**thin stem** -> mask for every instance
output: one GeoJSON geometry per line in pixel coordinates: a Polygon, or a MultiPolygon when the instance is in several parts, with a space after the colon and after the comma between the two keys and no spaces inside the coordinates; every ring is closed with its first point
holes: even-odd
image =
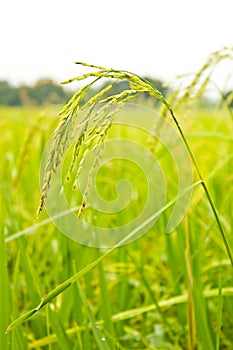
{"type": "Polygon", "coordinates": [[[224,230],[221,223],[214,204],[208,189],[205,183],[197,163],[195,158],[187,141],[183,132],[175,115],[174,114],[173,110],[169,107],[168,108],[170,113],[175,123],[183,141],[192,160],[195,168],[199,177],[201,181],[201,184],[205,192],[215,218],[221,234],[227,253],[233,267],[233,258],[224,230]]]}

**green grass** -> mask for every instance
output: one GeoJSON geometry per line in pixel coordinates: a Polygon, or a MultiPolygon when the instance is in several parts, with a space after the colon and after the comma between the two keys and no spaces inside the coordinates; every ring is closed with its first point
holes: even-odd
{"type": "MultiPolygon", "coordinates": [[[[233,345],[232,329],[233,291],[232,266],[229,260],[217,225],[206,196],[200,184],[194,187],[191,204],[185,220],[170,234],[164,233],[172,207],[163,212],[159,220],[146,235],[132,243],[109,251],[83,246],[68,239],[49,221],[45,212],[36,220],[36,212],[40,198],[39,183],[40,162],[44,147],[58,121],[57,110],[51,109],[43,110],[28,108],[0,108],[0,122],[2,133],[0,144],[2,155],[1,170],[1,200],[0,283],[0,348],[5,350],[32,349],[174,349],[209,349],[231,349],[233,345]],[[14,330],[5,335],[6,327],[13,321],[14,330]],[[30,319],[28,314],[34,314],[30,319]]],[[[213,200],[231,249],[233,248],[232,231],[233,224],[232,207],[232,156],[233,148],[231,115],[225,110],[216,108],[211,110],[191,109],[186,117],[186,111],[179,111],[179,120],[213,200]]],[[[98,187],[104,199],[114,198],[115,193],[112,189],[115,183],[126,174],[139,194],[127,211],[127,219],[133,217],[142,207],[147,191],[144,176],[131,165],[117,162],[113,170],[105,167],[99,174],[98,187]]],[[[176,170],[165,147],[157,145],[155,152],[163,168],[168,186],[167,202],[176,196],[176,170]]],[[[109,130],[109,139],[115,135],[127,136],[145,143],[145,133],[138,131],[120,130],[115,126],[109,130]]],[[[124,224],[126,219],[123,212],[108,218],[106,214],[97,218],[99,224],[108,227],[124,224]]],[[[80,194],[73,192],[67,186],[66,193],[73,205],[81,204],[80,194]]],[[[94,214],[88,209],[82,213],[92,220],[94,214]]]]}

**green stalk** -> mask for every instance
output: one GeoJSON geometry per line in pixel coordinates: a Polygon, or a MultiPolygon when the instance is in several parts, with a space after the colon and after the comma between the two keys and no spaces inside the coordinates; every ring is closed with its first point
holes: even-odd
{"type": "Polygon", "coordinates": [[[233,267],[233,258],[230,247],[229,246],[228,241],[221,223],[211,196],[202,176],[201,172],[199,168],[196,160],[193,154],[186,138],[173,111],[170,106],[166,103],[168,109],[176,125],[182,139],[191,158],[200,180],[200,182],[204,190],[212,210],[213,214],[215,218],[220,232],[226,249],[227,253],[233,267]]]}
{"type": "MultiPolygon", "coordinates": [[[[231,263],[233,267],[233,256],[226,236],[223,228],[213,201],[209,191],[207,187],[197,163],[197,162],[187,140],[177,119],[172,109],[167,101],[162,94],[158,97],[161,101],[166,107],[170,113],[173,120],[184,143],[193,163],[199,177],[200,181],[212,210],[213,214],[215,218],[222,238],[229,258],[231,262],[231,263]]],[[[136,75],[139,79],[148,84],[152,87],[154,91],[156,96],[158,95],[158,91],[156,87],[148,81],[136,75]]]]}

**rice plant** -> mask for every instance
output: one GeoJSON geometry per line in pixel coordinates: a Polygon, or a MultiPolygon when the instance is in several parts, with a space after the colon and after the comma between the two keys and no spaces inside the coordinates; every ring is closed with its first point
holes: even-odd
{"type": "MultiPolygon", "coordinates": [[[[48,133],[53,129],[57,120],[55,116],[48,121],[45,115],[37,115],[35,124],[31,126],[26,125],[27,132],[21,147],[21,135],[12,131],[9,137],[14,138],[15,148],[10,151],[2,169],[10,169],[4,179],[2,199],[5,208],[2,229],[6,236],[1,242],[1,323],[0,344],[3,349],[47,348],[52,349],[218,349],[227,349],[232,347],[232,320],[230,311],[233,305],[232,266],[233,262],[231,229],[232,215],[230,206],[232,192],[231,185],[232,137],[229,133],[231,120],[230,100],[226,101],[227,113],[223,108],[217,113],[218,133],[213,130],[212,115],[209,110],[206,118],[203,111],[193,120],[188,121],[188,127],[181,126],[185,120],[175,114],[182,113],[187,103],[195,103],[207,88],[216,65],[226,59],[232,59],[232,48],[226,48],[213,54],[185,89],[173,92],[167,98],[149,81],[131,72],[76,62],[90,71],[63,83],[88,80],[60,112],[60,121],[54,133],[44,177],[41,199],[38,210],[40,222],[34,221],[30,206],[36,206],[39,191],[32,197],[31,178],[35,178],[34,169],[39,162],[48,133]],[[174,206],[177,198],[173,196],[161,209],[162,217],[145,237],[128,245],[122,246],[135,232],[133,231],[115,246],[106,250],[78,245],[59,233],[42,210],[50,193],[52,180],[65,158],[69,148],[73,143],[73,152],[66,167],[63,190],[68,190],[69,183],[75,189],[89,153],[98,148],[79,204],[75,209],[80,220],[85,214],[95,169],[103,156],[101,146],[112,132],[114,119],[128,102],[145,93],[160,101],[159,109],[163,117],[173,122],[191,159],[195,172],[192,201],[185,219],[172,234],[164,235],[167,211],[174,206]],[[219,137],[219,151],[224,158],[216,164],[214,158],[206,149],[206,143],[210,148],[217,145],[211,142],[213,137],[219,137]],[[117,94],[111,94],[112,88],[117,81],[128,81],[129,88],[117,94]],[[105,87],[93,96],[87,98],[88,91],[102,80],[107,81],[105,87]],[[199,135],[199,122],[205,124],[205,137],[199,135]],[[26,165],[26,160],[31,151],[34,159],[26,165]],[[37,145],[36,150],[31,143],[32,137],[37,145]],[[206,162],[202,161],[201,156],[208,156],[206,162]],[[225,181],[229,187],[228,194],[225,187],[225,181]],[[23,193],[21,185],[28,189],[23,193]],[[19,208],[18,197],[23,204],[19,208]],[[155,246],[155,234],[159,242],[155,246]],[[5,266],[8,260],[8,274],[5,266]]],[[[155,151],[161,154],[167,169],[171,167],[165,150],[156,145],[155,151]]],[[[2,124],[6,129],[11,122],[10,111],[8,119],[2,124]]],[[[119,215],[112,219],[114,225],[120,225],[115,219],[121,220],[119,215]]],[[[104,194],[106,185],[101,185],[101,190],[104,194]]],[[[143,137],[135,131],[134,136],[143,137]]],[[[66,212],[58,214],[65,218],[66,212]]],[[[140,188],[144,190],[144,186],[140,181],[140,188]]],[[[146,224],[142,222],[138,230],[146,224]]]]}

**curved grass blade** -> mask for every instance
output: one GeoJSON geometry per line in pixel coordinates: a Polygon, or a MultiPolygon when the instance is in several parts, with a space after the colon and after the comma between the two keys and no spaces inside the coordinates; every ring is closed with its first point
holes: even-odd
{"type": "Polygon", "coordinates": [[[7,328],[6,333],[8,333],[21,324],[27,320],[37,312],[44,306],[50,302],[60,294],[68,288],[75,282],[77,281],[84,275],[93,268],[106,257],[112,253],[115,249],[123,244],[140,231],[144,227],[150,222],[160,215],[177,201],[177,199],[186,194],[190,189],[195,187],[199,185],[201,181],[198,181],[170,201],[165,205],[158,211],[151,216],[119,242],[118,244],[107,251],[97,259],[93,261],[80,271],[72,276],[68,279],[59,285],[54,289],[44,296],[42,297],[41,301],[38,306],[20,317],[12,322],[7,328]]]}

